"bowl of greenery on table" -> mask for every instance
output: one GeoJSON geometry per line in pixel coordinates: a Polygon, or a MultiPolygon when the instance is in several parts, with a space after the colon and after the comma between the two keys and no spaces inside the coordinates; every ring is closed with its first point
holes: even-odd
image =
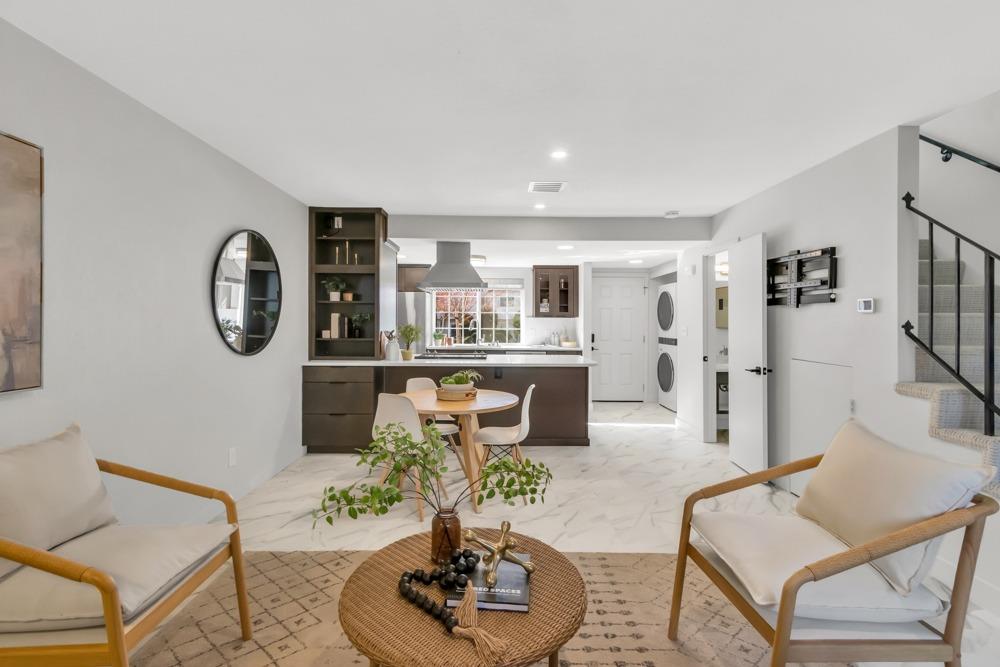
{"type": "Polygon", "coordinates": [[[465,369],[441,378],[440,381],[441,388],[456,392],[471,391],[474,387],[475,381],[482,380],[483,376],[478,372],[473,369],[465,369]]]}
{"type": "Polygon", "coordinates": [[[510,506],[544,503],[547,487],[553,477],[549,468],[543,463],[526,458],[519,460],[505,456],[482,466],[477,478],[470,482],[464,479],[460,491],[451,493],[451,500],[444,498],[442,477],[450,470],[445,466],[449,449],[434,424],[423,426],[422,439],[418,440],[398,422],[374,429],[374,440],[360,454],[357,465],[367,469],[365,478],[343,486],[328,486],[323,489],[320,506],[313,510],[314,526],[323,521],[331,526],[345,515],[353,520],[365,514],[381,516],[406,499],[418,499],[428,504],[435,512],[432,522],[431,558],[437,563],[448,563],[453,549],[461,545],[461,527],[458,515],[458,505],[475,493],[479,504],[498,499],[510,506]],[[376,483],[368,481],[377,471],[381,471],[381,480],[376,483]]]}

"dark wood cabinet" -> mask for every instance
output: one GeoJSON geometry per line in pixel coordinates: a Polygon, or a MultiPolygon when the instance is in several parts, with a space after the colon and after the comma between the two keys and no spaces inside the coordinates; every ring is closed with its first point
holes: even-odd
{"type": "Polygon", "coordinates": [[[379,268],[387,235],[387,214],[382,208],[343,208],[309,207],[309,300],[308,347],[310,360],[335,359],[380,359],[380,287],[379,268]],[[339,291],[330,289],[331,283],[340,285],[339,291]]]}
{"type": "Polygon", "coordinates": [[[302,412],[303,445],[312,453],[350,453],[366,446],[371,442],[371,434],[377,400],[378,373],[374,367],[347,367],[305,366],[302,370],[302,412]]]}
{"type": "Polygon", "coordinates": [[[418,284],[424,280],[431,267],[430,265],[400,264],[397,270],[397,292],[415,292],[419,291],[418,284]]]}
{"type": "Polygon", "coordinates": [[[578,316],[579,285],[578,276],[579,272],[577,266],[533,266],[533,313],[535,317],[557,317],[570,318],[578,316]]]}

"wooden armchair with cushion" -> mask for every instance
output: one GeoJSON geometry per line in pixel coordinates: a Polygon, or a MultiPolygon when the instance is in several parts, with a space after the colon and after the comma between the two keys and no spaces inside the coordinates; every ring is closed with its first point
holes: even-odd
{"type": "Polygon", "coordinates": [[[6,667],[128,666],[128,653],[221,566],[232,558],[243,640],[252,638],[235,501],[225,492],[105,461],[95,459],[76,424],[54,438],[0,451],[0,663],[6,667]],[[100,471],[224,503],[228,523],[162,526],[119,525],[116,521],[100,471]]]}
{"type": "Polygon", "coordinates": [[[668,636],[677,640],[686,563],[691,558],[771,646],[771,666],[795,662],[939,662],[960,667],[962,633],[986,517],[998,511],[996,500],[977,494],[998,472],[993,467],[952,464],[897,447],[877,437],[853,420],[843,425],[824,455],[798,461],[702,489],[685,501],[668,636]],[[757,516],[718,511],[693,513],[697,502],[816,467],[815,471],[791,516],[757,516]],[[942,600],[923,585],[944,535],[960,528],[966,529],[949,601],[942,600]],[[948,612],[942,633],[927,622],[948,612]],[[692,527],[701,539],[691,541],[692,527]]]}

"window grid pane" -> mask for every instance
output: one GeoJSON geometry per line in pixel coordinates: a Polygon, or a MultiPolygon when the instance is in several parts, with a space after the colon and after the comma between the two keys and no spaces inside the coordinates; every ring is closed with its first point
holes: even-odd
{"type": "Polygon", "coordinates": [[[523,297],[523,289],[488,289],[478,293],[454,292],[439,292],[434,295],[433,332],[454,336],[458,342],[471,343],[497,342],[502,343],[519,343],[521,339],[521,308],[523,297]]]}

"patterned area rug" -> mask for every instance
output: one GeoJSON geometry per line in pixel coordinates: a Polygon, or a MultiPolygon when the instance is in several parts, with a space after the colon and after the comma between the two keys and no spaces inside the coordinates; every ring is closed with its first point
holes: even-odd
{"type": "MultiPolygon", "coordinates": [[[[340,629],[336,607],[341,587],[357,565],[367,556],[366,552],[342,551],[338,552],[252,552],[247,554],[249,592],[255,639],[241,641],[231,571],[224,572],[194,598],[133,656],[132,664],[141,667],[267,667],[368,667],[369,661],[355,651],[340,629]]],[[[665,635],[676,556],[659,554],[567,553],[582,573],[588,592],[588,614],[578,634],[561,652],[561,667],[687,667],[697,665],[744,667],[767,664],[768,646],[694,566],[688,568],[680,642],[670,642],[665,635]]]]}

